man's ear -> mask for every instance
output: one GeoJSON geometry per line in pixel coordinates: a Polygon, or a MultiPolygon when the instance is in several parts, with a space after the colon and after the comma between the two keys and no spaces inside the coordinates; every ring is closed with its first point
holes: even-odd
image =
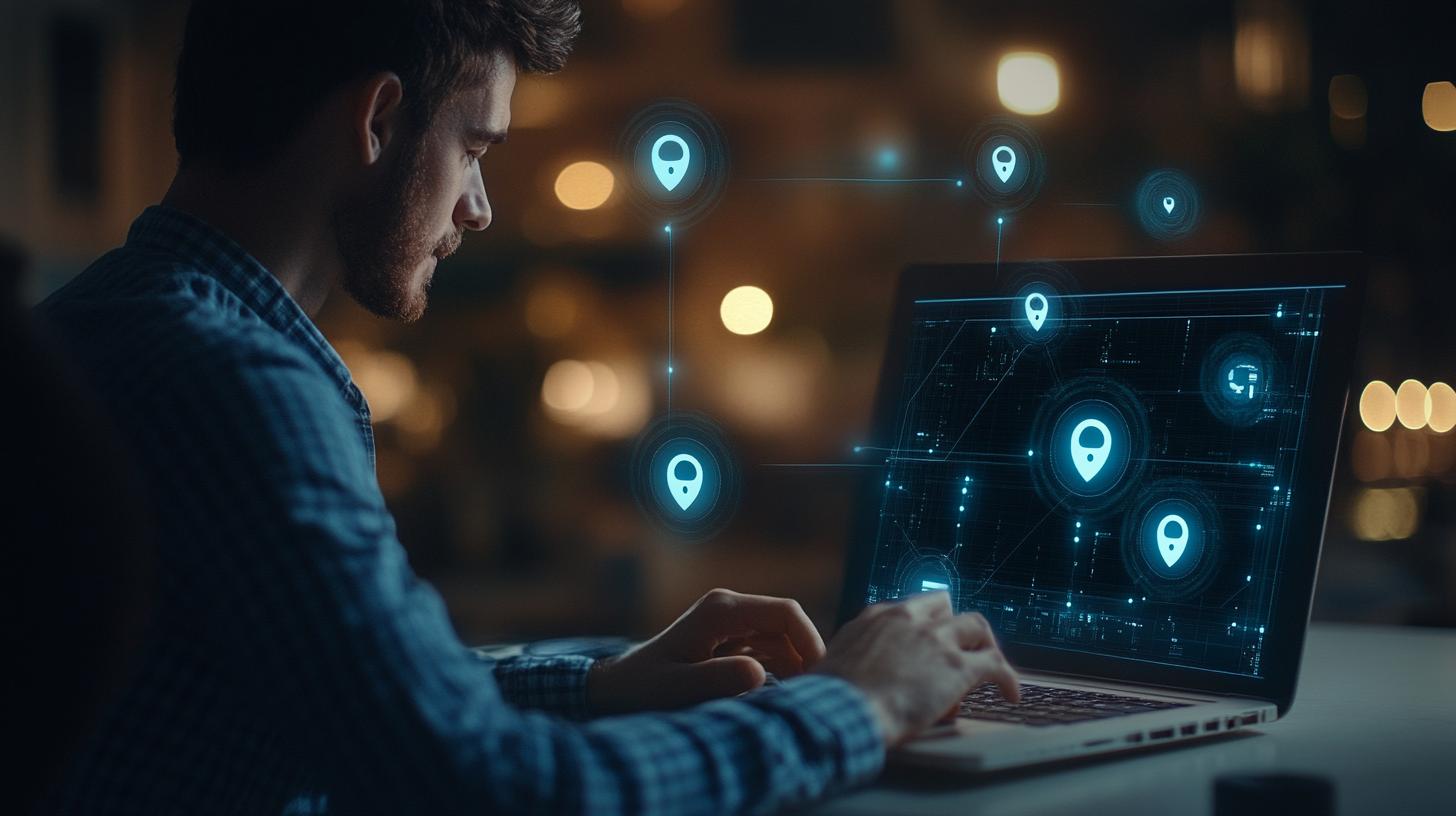
{"type": "Polygon", "coordinates": [[[378,162],[392,141],[400,135],[404,126],[403,89],[401,79],[394,72],[383,72],[369,77],[362,85],[355,99],[351,121],[351,130],[359,158],[368,166],[378,162]]]}

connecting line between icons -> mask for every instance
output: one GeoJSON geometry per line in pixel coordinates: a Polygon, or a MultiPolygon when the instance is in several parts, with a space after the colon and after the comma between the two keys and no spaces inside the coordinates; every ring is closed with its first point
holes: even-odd
{"type": "Polygon", "coordinates": [[[853,183],[876,184],[904,184],[937,183],[961,186],[961,179],[932,177],[920,178],[847,177],[766,177],[745,179],[752,182],[781,183],[853,183]]]}
{"type": "Polygon", "coordinates": [[[670,223],[663,228],[667,235],[668,257],[667,356],[666,402],[668,415],[672,413],[672,381],[674,372],[673,361],[673,325],[674,303],[674,277],[675,269],[674,236],[672,228],[670,223]]]}
{"type": "Polygon", "coordinates": [[[1015,553],[1062,504],[1067,497],[1063,496],[1023,537],[1006,555],[988,575],[971,595],[976,595],[981,592],[999,570],[1015,553]]]}
{"type": "Polygon", "coordinates": [[[960,434],[952,444],[947,448],[940,461],[945,461],[954,450],[971,426],[979,416],[1004,381],[1014,369],[1017,363],[1025,352],[1028,346],[1023,346],[1012,360],[1007,369],[983,401],[981,405],[968,421],[960,434]]]}

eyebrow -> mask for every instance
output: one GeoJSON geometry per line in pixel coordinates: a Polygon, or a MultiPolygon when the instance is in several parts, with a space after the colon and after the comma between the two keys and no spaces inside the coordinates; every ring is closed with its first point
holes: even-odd
{"type": "Polygon", "coordinates": [[[479,128],[473,127],[468,129],[467,134],[467,139],[472,143],[499,144],[507,141],[507,133],[502,130],[497,130],[486,128],[479,128]]]}

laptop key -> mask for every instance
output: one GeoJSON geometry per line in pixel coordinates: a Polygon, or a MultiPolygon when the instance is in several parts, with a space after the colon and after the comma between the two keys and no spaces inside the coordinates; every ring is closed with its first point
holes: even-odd
{"type": "Polygon", "coordinates": [[[959,716],[969,719],[1024,724],[1037,727],[1088,721],[1180,707],[1189,704],[1089,691],[1027,685],[1022,686],[1022,703],[1011,704],[1000,697],[994,686],[987,685],[973,690],[963,699],[959,716]]]}

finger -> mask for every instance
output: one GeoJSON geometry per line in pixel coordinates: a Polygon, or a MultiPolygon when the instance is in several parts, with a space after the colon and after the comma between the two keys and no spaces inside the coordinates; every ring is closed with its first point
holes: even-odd
{"type": "Polygon", "coordinates": [[[941,625],[949,629],[961,649],[971,651],[996,646],[995,638],[988,621],[979,613],[972,612],[951,617],[945,620],[941,625]]]}
{"type": "Polygon", "coordinates": [[[783,634],[754,634],[743,638],[736,638],[725,642],[714,650],[714,656],[723,656],[736,654],[745,654],[759,661],[778,676],[786,678],[802,674],[805,670],[803,658],[783,634]]]}
{"type": "Polygon", "coordinates": [[[727,656],[678,666],[668,673],[662,687],[654,697],[660,701],[661,707],[676,708],[691,705],[712,699],[735,696],[762,686],[766,679],[764,666],[749,656],[727,656]]]}
{"type": "Polygon", "coordinates": [[[712,607],[715,620],[708,621],[708,625],[717,627],[719,637],[755,634],[780,634],[785,636],[805,667],[811,667],[823,657],[825,650],[823,639],[799,604],[793,600],[766,596],[727,593],[718,597],[712,607]]]}
{"type": "Polygon", "coordinates": [[[906,610],[919,619],[932,620],[948,617],[953,613],[948,592],[943,590],[938,591],[918,593],[901,602],[906,610]]]}
{"type": "Polygon", "coordinates": [[[996,684],[1003,698],[1012,703],[1020,703],[1019,685],[1019,676],[998,650],[988,650],[966,653],[966,665],[969,670],[969,678],[972,689],[988,681],[996,684]]]}

